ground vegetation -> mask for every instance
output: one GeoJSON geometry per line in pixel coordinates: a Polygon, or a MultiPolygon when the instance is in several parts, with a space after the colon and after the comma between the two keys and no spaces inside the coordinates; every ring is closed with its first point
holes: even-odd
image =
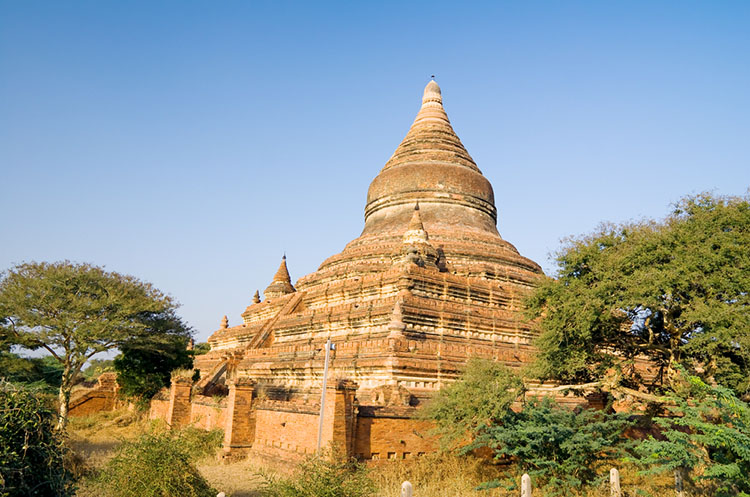
{"type": "Polygon", "coordinates": [[[46,400],[45,396],[34,390],[0,380],[0,497],[63,497],[72,496],[74,490],[72,477],[63,464],[66,451],[62,435],[54,429],[56,421],[54,408],[46,400]]]}

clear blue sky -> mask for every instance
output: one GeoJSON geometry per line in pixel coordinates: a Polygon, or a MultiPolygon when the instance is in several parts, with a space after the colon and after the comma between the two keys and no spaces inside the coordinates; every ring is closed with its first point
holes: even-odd
{"type": "Polygon", "coordinates": [[[182,302],[181,314],[196,328],[198,339],[205,340],[226,313],[235,325],[255,290],[267,286],[284,251],[294,280],[310,272],[361,232],[366,189],[405,134],[419,107],[422,89],[433,73],[443,90],[445,106],[459,136],[494,187],[501,235],[550,272],[554,269],[548,257],[564,236],[591,231],[599,222],[663,216],[671,203],[687,194],[710,190],[720,194],[744,194],[750,184],[750,2],[439,2],[118,2],[110,1],[46,2],[1,0],[0,9],[0,269],[29,260],[83,260],[150,281],[182,302]]]}

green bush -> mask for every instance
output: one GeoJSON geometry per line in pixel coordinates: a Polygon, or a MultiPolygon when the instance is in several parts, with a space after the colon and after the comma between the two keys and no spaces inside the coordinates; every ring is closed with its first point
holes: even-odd
{"type": "Polygon", "coordinates": [[[471,358],[457,381],[443,388],[425,407],[421,412],[422,417],[435,421],[437,426],[436,433],[440,435],[440,443],[443,448],[455,448],[470,442],[479,430],[500,420],[508,413],[512,404],[524,395],[524,386],[521,378],[508,368],[497,362],[487,359],[471,358]]]}
{"type": "Polygon", "coordinates": [[[60,436],[54,429],[56,418],[54,410],[44,403],[38,392],[20,387],[0,380],[0,497],[17,497],[38,496],[63,497],[73,495],[73,488],[71,476],[63,467],[63,458],[66,452],[60,436]]]}
{"type": "Polygon", "coordinates": [[[309,457],[302,461],[290,477],[272,477],[264,475],[266,481],[261,491],[261,495],[265,497],[370,497],[375,494],[375,486],[364,468],[354,460],[345,458],[335,451],[327,451],[321,454],[309,457]]]}
{"type": "Polygon", "coordinates": [[[579,493],[584,495],[606,479],[612,460],[625,457],[628,444],[622,433],[634,423],[626,415],[584,408],[575,410],[556,404],[552,398],[546,397],[540,400],[532,399],[518,412],[510,410],[495,424],[483,427],[474,443],[465,450],[483,447],[491,448],[497,459],[509,459],[516,463],[503,482],[495,481],[485,485],[490,488],[502,484],[513,487],[522,473],[528,473],[534,481],[534,486],[544,491],[544,495],[552,496],[579,493]]]}
{"type": "Polygon", "coordinates": [[[96,489],[105,497],[215,497],[217,493],[200,474],[194,464],[196,452],[191,450],[179,434],[167,432],[159,434],[148,433],[131,442],[123,442],[118,448],[115,455],[96,478],[96,489]]]}
{"type": "Polygon", "coordinates": [[[636,446],[637,462],[647,467],[646,474],[680,471],[687,484],[699,486],[708,495],[719,497],[741,496],[750,497],[750,406],[736,397],[732,390],[718,385],[710,386],[697,377],[688,375],[681,369],[680,376],[684,383],[669,399],[667,406],[669,416],[655,419],[655,424],[661,428],[663,437],[659,439],[650,437],[636,446]]]}

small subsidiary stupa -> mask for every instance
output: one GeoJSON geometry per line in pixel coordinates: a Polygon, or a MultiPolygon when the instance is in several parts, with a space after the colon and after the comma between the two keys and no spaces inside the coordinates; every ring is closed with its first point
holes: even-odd
{"type": "Polygon", "coordinates": [[[455,133],[443,107],[440,86],[433,80],[426,85],[420,109],[407,135],[369,187],[363,232],[340,252],[323,262],[317,271],[301,278],[292,286],[285,257],[261,300],[257,292],[235,327],[226,322],[208,339],[212,351],[196,358],[195,367],[201,371],[199,382],[176,378],[170,391],[152,402],[152,416],[166,418],[172,425],[192,422],[208,428],[218,426],[225,428],[225,449],[230,452],[249,449],[288,458],[315,451],[320,435],[323,444],[336,443],[349,454],[363,459],[404,458],[434,449],[425,422],[413,419],[417,407],[457,375],[470,356],[490,357],[510,365],[520,365],[530,360],[532,331],[519,314],[520,301],[543,273],[538,265],[521,254],[497,232],[497,212],[492,188],[455,133]],[[320,405],[326,339],[336,346],[332,349],[324,409],[320,405]],[[318,433],[322,411],[322,432],[318,433]]]}

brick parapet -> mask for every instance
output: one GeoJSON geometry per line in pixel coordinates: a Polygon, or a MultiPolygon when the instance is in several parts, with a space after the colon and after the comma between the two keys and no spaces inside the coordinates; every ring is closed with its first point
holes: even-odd
{"type": "Polygon", "coordinates": [[[184,377],[173,377],[170,389],[169,402],[166,421],[171,428],[178,428],[187,425],[190,421],[192,405],[191,401],[192,379],[184,377]]]}
{"type": "Polygon", "coordinates": [[[229,392],[226,403],[226,417],[224,447],[225,453],[241,450],[250,449],[255,436],[256,420],[256,413],[253,407],[253,399],[256,382],[248,378],[239,378],[229,382],[229,392]]]}

